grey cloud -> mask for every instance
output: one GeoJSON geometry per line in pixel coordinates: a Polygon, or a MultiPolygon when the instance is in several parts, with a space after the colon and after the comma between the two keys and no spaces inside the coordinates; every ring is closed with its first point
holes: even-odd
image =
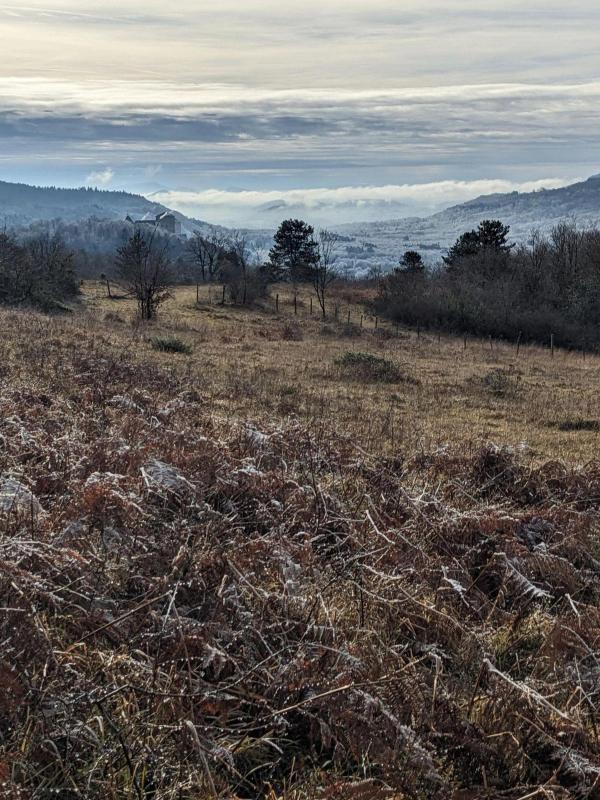
{"type": "Polygon", "coordinates": [[[270,149],[269,158],[303,158],[309,150],[312,158],[328,157],[333,161],[359,157],[366,161],[399,163],[408,152],[413,161],[427,152],[431,163],[453,157],[462,159],[468,150],[480,160],[494,148],[524,153],[536,148],[556,148],[597,141],[597,107],[600,100],[600,83],[556,86],[523,85],[471,86],[355,93],[336,91],[257,92],[236,87],[180,87],[162,83],[145,85],[137,93],[137,99],[125,102],[131,85],[117,82],[94,87],[48,83],[48,87],[27,83],[0,82],[0,138],[26,149],[27,142],[77,143],[92,148],[112,143],[123,148],[182,145],[193,147],[204,143],[238,148],[238,154],[262,143],[279,143],[279,149],[270,149]],[[569,115],[577,113],[577,131],[573,131],[569,115]]]}
{"type": "Polygon", "coordinates": [[[0,32],[11,74],[30,80],[0,78],[0,162],[4,170],[40,165],[76,181],[111,165],[118,181],[132,179],[150,164],[162,164],[161,184],[182,188],[246,186],[252,188],[434,182],[449,178],[577,176],[597,170],[597,110],[600,105],[600,66],[596,45],[600,6],[592,1],[517,0],[304,0],[300,5],[273,0],[220,0],[219,4],[185,0],[172,5],[154,0],[46,0],[0,1],[0,32]],[[133,81],[134,76],[159,77],[152,81],[133,81]],[[198,75],[213,85],[195,85],[198,75]]]}

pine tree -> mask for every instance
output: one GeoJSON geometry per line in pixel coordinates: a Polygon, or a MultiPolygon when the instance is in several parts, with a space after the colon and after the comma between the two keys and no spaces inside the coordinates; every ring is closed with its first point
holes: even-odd
{"type": "Polygon", "coordinates": [[[282,222],[274,238],[275,243],[269,254],[271,271],[274,278],[288,278],[299,281],[306,280],[310,278],[312,272],[319,260],[318,243],[314,240],[314,228],[301,220],[295,219],[290,219],[282,222]]]}
{"type": "Polygon", "coordinates": [[[409,250],[404,253],[401,260],[399,269],[400,271],[412,274],[422,274],[425,270],[425,266],[421,254],[416,251],[409,250]]]}

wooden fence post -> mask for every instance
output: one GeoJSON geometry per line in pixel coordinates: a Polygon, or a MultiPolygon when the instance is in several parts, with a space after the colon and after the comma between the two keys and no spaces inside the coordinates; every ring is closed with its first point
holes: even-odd
{"type": "Polygon", "coordinates": [[[279,295],[277,292],[276,297],[276,310],[278,313],[279,309],[279,295]]]}
{"type": "Polygon", "coordinates": [[[298,295],[294,294],[294,314],[297,315],[297,296],[298,295]]]}
{"type": "Polygon", "coordinates": [[[516,349],[516,354],[518,358],[520,350],[522,337],[522,332],[519,332],[516,349]]]}
{"type": "Polygon", "coordinates": [[[360,327],[362,330],[363,326],[363,315],[361,315],[360,320],[360,327]]]}
{"type": "Polygon", "coordinates": [[[310,302],[310,314],[312,317],[313,313],[313,300],[311,295],[310,302]]]}
{"type": "Polygon", "coordinates": [[[550,337],[551,357],[554,358],[554,348],[555,350],[554,343],[554,334],[552,333],[550,337]]]}
{"type": "Polygon", "coordinates": [[[226,305],[225,304],[226,288],[224,284],[223,286],[222,293],[222,305],[226,305]]]}
{"type": "Polygon", "coordinates": [[[375,329],[379,328],[378,327],[378,318],[376,315],[375,320],[375,329]]]}
{"type": "Polygon", "coordinates": [[[349,327],[351,319],[351,314],[350,310],[348,310],[347,315],[347,323],[349,327]]]}

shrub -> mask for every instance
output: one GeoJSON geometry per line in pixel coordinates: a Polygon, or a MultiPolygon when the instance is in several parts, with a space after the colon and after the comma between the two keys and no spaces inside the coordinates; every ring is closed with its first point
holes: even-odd
{"type": "Polygon", "coordinates": [[[481,378],[476,378],[475,381],[485,392],[499,398],[514,397],[517,395],[520,389],[520,376],[514,374],[512,371],[501,368],[494,368],[481,378]]]}
{"type": "Polygon", "coordinates": [[[298,395],[299,391],[297,386],[289,385],[283,385],[280,387],[279,394],[282,396],[291,397],[289,396],[294,396],[298,395]]]}
{"type": "Polygon", "coordinates": [[[371,382],[394,383],[402,382],[415,383],[414,379],[408,376],[396,365],[385,358],[362,352],[347,351],[334,362],[346,376],[352,379],[371,382]]]}
{"type": "Polygon", "coordinates": [[[372,329],[372,334],[375,339],[381,342],[389,341],[389,340],[398,338],[396,331],[389,328],[383,327],[379,327],[373,330],[372,329]]]}
{"type": "Polygon", "coordinates": [[[119,324],[123,324],[125,320],[124,320],[122,316],[114,312],[106,312],[104,315],[104,321],[110,323],[119,324]]]}
{"type": "Polygon", "coordinates": [[[14,236],[3,231],[0,235],[0,303],[14,305],[32,305],[47,313],[70,311],[64,301],[76,297],[79,291],[79,285],[74,273],[74,257],[59,234],[40,234],[21,243],[14,236]]]}
{"type": "Polygon", "coordinates": [[[282,340],[287,341],[301,341],[304,339],[303,332],[301,326],[297,323],[292,321],[286,323],[283,327],[281,335],[282,340]]]}
{"type": "Polygon", "coordinates": [[[247,267],[243,269],[239,264],[229,261],[224,264],[222,271],[223,279],[228,300],[235,305],[253,306],[268,296],[269,288],[268,276],[259,269],[247,267]]]}
{"type": "Polygon", "coordinates": [[[600,421],[596,420],[588,420],[580,418],[576,419],[565,420],[552,426],[563,432],[581,431],[596,432],[600,432],[600,421]]]}
{"type": "Polygon", "coordinates": [[[155,337],[151,339],[151,345],[154,350],[162,352],[186,354],[187,355],[191,354],[192,350],[191,346],[180,339],[171,335],[170,337],[155,337]]]}

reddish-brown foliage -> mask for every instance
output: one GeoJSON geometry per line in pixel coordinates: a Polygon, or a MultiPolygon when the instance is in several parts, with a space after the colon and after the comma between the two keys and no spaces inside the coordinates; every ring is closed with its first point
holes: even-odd
{"type": "Polygon", "coordinates": [[[593,798],[599,793],[600,614],[599,465],[575,468],[556,463],[534,470],[509,451],[488,447],[470,456],[438,452],[415,461],[371,458],[348,441],[294,425],[266,430],[214,417],[197,394],[168,374],[125,356],[112,362],[81,346],[63,354],[63,375],[46,372],[0,387],[0,475],[16,502],[0,504],[0,776],[7,797],[116,798],[292,797],[351,798],[593,798]]]}

